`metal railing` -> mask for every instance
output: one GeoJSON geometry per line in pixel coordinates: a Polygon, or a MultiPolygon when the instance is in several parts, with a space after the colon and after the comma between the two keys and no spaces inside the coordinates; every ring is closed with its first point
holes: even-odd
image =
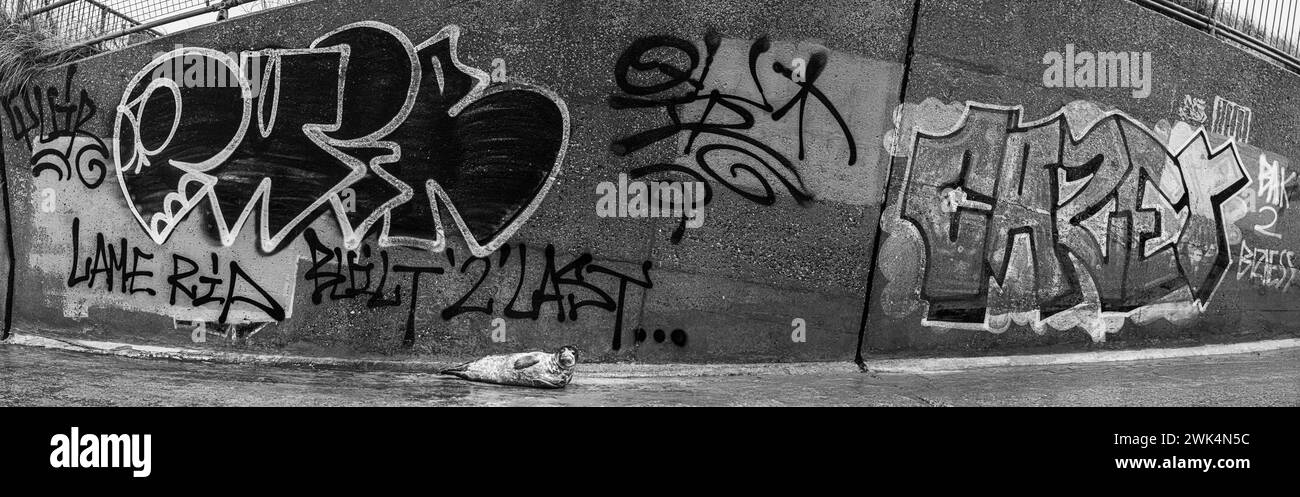
{"type": "MultiPolygon", "coordinates": [[[[162,34],[156,28],[208,13],[218,12],[217,20],[225,19],[233,8],[249,4],[244,11],[253,11],[303,0],[0,0],[0,7],[11,19],[42,24],[42,28],[66,40],[69,49],[88,46],[101,50],[111,50],[124,47],[132,41],[129,35],[139,33],[153,38],[162,34]]],[[[1276,61],[1300,74],[1300,0],[1131,0],[1147,7],[1276,61]]]]}
{"type": "Polygon", "coordinates": [[[174,15],[178,13],[206,7],[221,2],[206,0],[101,0],[112,4],[125,14],[146,22],[174,15]]]}
{"type": "Polygon", "coordinates": [[[162,27],[181,22],[184,30],[203,23],[183,23],[204,14],[217,13],[216,20],[227,19],[238,6],[245,13],[304,0],[0,0],[0,7],[11,19],[36,24],[44,31],[60,38],[66,43],[65,47],[48,55],[87,46],[99,50],[114,50],[139,40],[139,36],[152,37],[163,36],[162,27]]]}
{"type": "Polygon", "coordinates": [[[1300,0],[1132,0],[1138,3],[1225,40],[1273,60],[1293,71],[1300,73],[1300,0]]]}
{"type": "MultiPolygon", "coordinates": [[[[95,38],[105,34],[129,29],[141,25],[137,20],[99,1],[93,0],[1,0],[5,14],[16,21],[37,25],[41,30],[70,44],[80,41],[95,38]]],[[[125,38],[102,41],[93,48],[108,50],[124,47],[129,40],[125,38]]],[[[145,35],[157,36],[156,31],[145,35]]]]}

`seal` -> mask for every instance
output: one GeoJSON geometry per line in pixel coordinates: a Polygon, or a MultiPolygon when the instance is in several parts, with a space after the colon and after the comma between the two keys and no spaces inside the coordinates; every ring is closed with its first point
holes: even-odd
{"type": "Polygon", "coordinates": [[[489,356],[441,371],[442,374],[454,376],[471,381],[506,385],[556,389],[565,387],[570,382],[577,359],[577,349],[571,346],[563,346],[553,354],[539,351],[504,355],[489,356]]]}

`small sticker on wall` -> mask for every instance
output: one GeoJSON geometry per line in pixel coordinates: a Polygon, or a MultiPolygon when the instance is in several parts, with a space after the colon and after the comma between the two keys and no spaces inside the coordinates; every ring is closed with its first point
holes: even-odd
{"type": "Polygon", "coordinates": [[[806,321],[801,318],[794,318],[791,323],[792,328],[791,339],[793,343],[806,343],[807,339],[806,332],[806,321]]]}
{"type": "Polygon", "coordinates": [[[506,321],[502,318],[495,318],[492,322],[491,338],[494,343],[503,343],[507,341],[506,332],[506,321]]]}

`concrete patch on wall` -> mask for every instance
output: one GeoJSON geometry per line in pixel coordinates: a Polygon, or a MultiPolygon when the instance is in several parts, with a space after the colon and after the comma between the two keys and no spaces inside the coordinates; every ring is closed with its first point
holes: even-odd
{"type": "Polygon", "coordinates": [[[879,201],[883,183],[876,167],[880,151],[871,145],[880,141],[899,65],[834,51],[813,41],[796,41],[724,39],[711,31],[695,41],[669,36],[654,36],[638,39],[622,53],[615,76],[622,92],[610,98],[615,109],[662,107],[670,122],[664,126],[617,139],[612,148],[617,155],[631,154],[663,139],[674,137],[681,156],[673,159],[674,171],[686,171],[709,182],[714,191],[720,185],[753,202],[770,206],[783,197],[802,203],[818,200],[859,206],[879,201]]]}
{"type": "Polygon", "coordinates": [[[103,108],[78,86],[77,65],[67,67],[59,83],[49,86],[35,85],[2,101],[10,131],[30,153],[29,170],[32,177],[28,191],[20,192],[29,205],[27,264],[48,279],[63,284],[46,287],[46,299],[70,318],[87,318],[93,308],[114,308],[153,313],[184,320],[235,323],[278,321],[291,317],[295,278],[290,256],[261,257],[252,246],[215,251],[192,226],[170,247],[163,251],[137,232],[122,229],[123,201],[106,181],[114,165],[108,149],[117,140],[96,135],[92,125],[103,108]]]}

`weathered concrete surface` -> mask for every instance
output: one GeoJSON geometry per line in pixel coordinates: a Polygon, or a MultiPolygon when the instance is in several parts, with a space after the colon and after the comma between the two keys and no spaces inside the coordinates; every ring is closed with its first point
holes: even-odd
{"type": "Polygon", "coordinates": [[[897,145],[888,202],[882,221],[886,235],[878,259],[866,350],[875,354],[927,351],[934,353],[1067,348],[1094,345],[1145,347],[1162,342],[1195,343],[1297,335],[1295,238],[1300,236],[1300,220],[1287,207],[1297,188],[1292,160],[1300,150],[1294,131],[1300,124],[1300,77],[1128,1],[1034,2],[939,0],[921,2],[903,109],[898,114],[902,137],[885,144],[897,145]],[[923,184],[943,168],[930,155],[918,160],[910,130],[940,137],[963,123],[973,130],[971,106],[1014,110],[1012,126],[1030,127],[1053,116],[1064,115],[1070,139],[1061,142],[1065,153],[1054,155],[1055,138],[1022,134],[1025,160],[1019,161],[1019,142],[990,144],[985,161],[974,160],[964,196],[993,206],[967,211],[961,233],[951,224],[958,251],[946,253],[936,232],[923,242],[918,225],[903,218],[929,210],[944,222],[942,191],[952,185],[923,184]],[[1064,54],[1068,47],[1079,53],[1149,53],[1152,61],[1150,95],[1137,99],[1129,85],[1109,87],[1047,87],[1048,53],[1064,54]],[[1082,135],[1103,115],[1125,120],[1125,144],[1106,148],[1104,156],[1121,161],[1070,182],[1061,170],[1082,166],[1093,155],[1069,157],[1070,140],[1084,140],[1090,154],[1102,151],[1105,126],[1088,141],[1082,135]],[[1165,166],[1164,152],[1174,157],[1203,125],[1212,152],[1234,137],[1240,169],[1222,156],[1214,161],[1195,159],[1196,151],[1179,156],[1181,171],[1165,166]],[[1153,198],[1155,187],[1177,204],[1181,194],[1218,191],[1240,172],[1249,181],[1224,198],[1195,207],[1169,208],[1153,198]],[[1177,278],[1143,287],[1142,275],[1194,275],[1199,282],[1211,264],[1223,279],[1197,298],[1177,278]],[[1113,179],[1118,208],[1101,206],[1101,214],[1069,214],[1113,179]],[[1113,254],[1146,243],[1122,264],[1090,259],[1080,240],[1094,238],[1113,254]],[[1215,99],[1253,110],[1249,127],[1214,119],[1215,99]],[[1160,262],[1154,240],[1178,240],[1180,263],[1160,262]],[[1131,161],[1132,167],[1165,172],[1144,185],[1136,170],[1123,177],[1121,163],[1131,161]],[[1000,241],[1033,224],[1036,239],[1005,243],[1000,241]],[[910,214],[901,213],[901,184],[914,189],[910,214]],[[1057,296],[1077,296],[1082,288],[1083,305],[1050,301],[1057,296]],[[1089,291],[1112,294],[1112,303],[1100,307],[1089,291]],[[987,233],[979,232],[980,212],[991,212],[987,233]],[[1013,165],[1025,162],[1029,173],[1016,174],[1002,164],[1013,165]],[[1084,182],[1100,188],[1074,198],[1084,182]],[[1000,145],[1013,157],[999,163],[1000,145]],[[1203,262],[1220,254],[1225,257],[1215,264],[1203,262]],[[1159,210],[1161,226],[1148,217],[1159,210]],[[1131,232],[1123,223],[1133,213],[1131,232]],[[1139,264],[1166,264],[1158,270],[1139,264]],[[1059,264],[1067,274],[1049,270],[1059,264]],[[1142,206],[1125,207],[1141,198],[1142,206]],[[946,316],[932,314],[945,307],[946,316]]]}
{"type": "MultiPolygon", "coordinates": [[[[1186,345],[1294,336],[1297,222],[1286,207],[1299,181],[1285,182],[1297,153],[1299,78],[1129,2],[923,1],[914,20],[914,1],[492,1],[317,0],[190,31],[53,70],[34,91],[6,99],[3,140],[16,273],[12,280],[14,330],[59,337],[312,356],[449,361],[486,354],[576,345],[586,361],[661,363],[848,361],[859,351],[859,324],[869,301],[865,352],[873,356],[970,355],[1186,345]],[[1160,279],[1102,305],[1072,308],[1051,324],[1036,322],[1043,298],[1029,264],[1049,260],[1057,243],[1040,240],[1034,250],[963,238],[952,253],[932,258],[899,213],[905,185],[921,186],[915,206],[941,219],[942,185],[920,182],[906,171],[936,163],[911,160],[913,129],[937,136],[960,117],[967,101],[1022,109],[1020,125],[1067,108],[1076,116],[1115,110],[1152,138],[1125,144],[1152,171],[1164,204],[1138,180],[1127,181],[1117,209],[1052,223],[1083,234],[1131,211],[1139,228],[1100,245],[1126,247],[1177,240],[1180,259],[1159,269],[1216,281],[1187,288],[1160,279]],[[1151,95],[1137,100],[1127,88],[1045,88],[1042,57],[1069,44],[1091,51],[1149,51],[1154,57],[1151,95]],[[599,189],[627,178],[704,183],[712,194],[702,226],[682,228],[679,218],[603,217],[599,189]],[[970,254],[982,249],[1015,267],[993,297],[991,324],[972,320],[972,298],[960,303],[961,323],[927,318],[925,279],[989,286],[970,254]],[[244,60],[266,78],[247,77],[242,88],[190,88],[190,56],[221,75],[244,60]],[[1223,200],[1208,190],[1227,175],[1211,157],[1231,134],[1248,183],[1223,200]],[[1206,145],[1167,167],[1165,159],[1201,125],[1213,128],[1206,145]],[[1219,126],[1219,109],[1252,109],[1250,125],[1219,126]],[[879,219],[887,232],[880,260],[872,253],[879,219]],[[173,77],[158,73],[171,59],[183,64],[173,77]],[[1270,192],[1265,170],[1284,176],[1270,192]],[[175,113],[170,82],[185,105],[175,113]]],[[[1079,183],[1117,174],[1103,170],[1057,184],[1044,174],[1023,200],[995,202],[999,218],[1023,221],[1063,207],[1031,194],[1048,184],[1062,200],[1079,183]]],[[[1062,167],[1081,167],[1100,146],[1088,144],[1062,167]]],[[[975,162],[990,187],[1002,160],[975,162]]],[[[1090,251],[1077,277],[1108,256],[1090,251]]],[[[1040,288],[1063,289],[1069,275],[1047,279],[1040,288]]],[[[968,210],[989,197],[948,200],[968,210]]],[[[1098,277],[1091,292],[1115,282],[1098,277]]]]}
{"type": "Polygon", "coordinates": [[[474,384],[427,374],[358,372],[187,363],[101,356],[29,347],[0,346],[0,406],[619,406],[1300,406],[1300,349],[1253,354],[1105,364],[987,369],[947,374],[782,374],[691,377],[594,378],[579,376],[562,392],[474,384]]]}
{"type": "MultiPolygon", "coordinates": [[[[885,180],[879,147],[900,77],[911,4],[901,0],[869,2],[684,1],[675,3],[538,1],[441,2],[322,0],[214,25],[77,63],[75,75],[56,70],[45,83],[58,91],[84,92],[99,111],[78,128],[102,140],[107,151],[161,148],[173,115],[158,117],[162,131],[141,131],[142,146],[132,148],[133,132],[114,123],[118,114],[138,117],[168,106],[168,98],[152,97],[145,109],[116,107],[134,98],[129,82],[161,52],[177,46],[204,47],[221,52],[305,48],[331,31],[358,22],[381,23],[416,45],[458,25],[454,57],[494,78],[499,70],[515,84],[552,92],[564,105],[568,139],[553,184],[529,217],[487,260],[469,260],[470,250],[447,213],[448,251],[383,246],[372,231],[356,264],[374,264],[370,274],[330,258],[333,248],[351,249],[328,207],[310,226],[321,242],[315,247],[298,234],[278,253],[268,254],[254,218],[228,241],[212,236],[214,218],[204,199],[161,243],[142,232],[154,219],[124,193],[112,167],[96,189],[50,171],[34,178],[28,147],[6,128],[6,149],[18,178],[11,182],[22,291],[15,310],[21,328],[54,328],[60,337],[111,337],[134,342],[202,346],[309,354],[387,357],[457,357],[574,344],[588,360],[678,362],[850,359],[855,351],[873,228],[885,180]],[[703,55],[710,31],[720,39],[710,70],[689,70],[709,90],[772,105],[766,110],[746,105],[757,122],[736,139],[703,133],[688,152],[686,132],[671,133],[623,156],[610,151],[617,139],[671,124],[666,107],[614,108],[616,61],[639,38],[672,35],[703,55]],[[639,167],[674,163],[710,183],[713,195],[703,226],[686,230],[679,243],[672,241],[676,218],[598,218],[597,187],[639,167]],[[72,279],[94,268],[99,235],[111,246],[143,250],[145,275],[135,281],[139,294],[103,279],[72,279]],[[816,53],[830,54],[816,84],[821,95],[777,118],[772,113],[798,97],[800,87],[773,68],[816,53]],[[202,298],[205,275],[222,279],[215,294],[249,297],[229,307],[202,298]],[[776,169],[766,170],[730,146],[754,147],[776,169]],[[443,274],[422,273],[418,295],[412,297],[413,275],[396,267],[435,268],[443,274]],[[771,42],[750,73],[750,47],[764,35],[771,42]],[[717,179],[705,175],[694,154],[707,146],[717,179]],[[806,322],[807,341],[795,343],[790,337],[794,318],[806,322]],[[811,197],[800,206],[782,183],[798,175],[794,189],[811,197]],[[730,163],[748,161],[766,180],[732,169],[730,163]],[[200,272],[175,285],[168,278],[197,265],[200,272]],[[232,284],[232,261],[249,277],[232,284]],[[173,291],[197,285],[199,298],[173,291]],[[504,330],[504,343],[492,340],[493,330],[504,330]],[[74,256],[74,221],[80,239],[74,256]],[[266,295],[251,291],[250,278],[266,295]]],[[[186,114],[176,132],[178,147],[227,143],[218,105],[186,114]],[[197,130],[186,129],[188,119],[209,119],[197,130]]],[[[434,98],[454,67],[449,58],[425,69],[421,98],[434,98]]],[[[685,118],[723,124],[735,118],[700,101],[679,105],[685,118]]],[[[368,91],[343,98],[360,100],[397,92],[392,79],[374,78],[350,83],[368,91]]],[[[296,120],[325,102],[281,108],[280,118],[296,120]]],[[[276,84],[311,86],[334,77],[325,71],[276,84]]],[[[331,95],[333,86],[288,91],[281,99],[331,95]]],[[[683,53],[659,48],[645,56],[685,65],[683,53]]],[[[312,167],[329,167],[329,156],[303,161],[303,179],[312,167]]],[[[633,70],[633,85],[655,79],[656,72],[633,70]]],[[[691,176],[656,172],[650,179],[684,181],[691,176]]],[[[353,55],[348,70],[367,71],[364,56],[353,55]]],[[[252,161],[284,158],[251,148],[252,161]]],[[[153,171],[153,165],[125,172],[126,179],[153,171]]],[[[401,104],[401,99],[368,107],[378,112],[401,104]]],[[[404,142],[404,162],[420,154],[404,142]]],[[[159,198],[155,178],[141,185],[159,198]]],[[[365,121],[364,112],[345,116],[345,122],[365,121]]]]}
{"type": "MultiPolygon", "coordinates": [[[[892,374],[917,374],[948,373],[987,368],[1027,367],[1165,360],[1232,355],[1257,354],[1300,347],[1300,339],[1280,339],[1196,346],[996,356],[909,358],[888,359],[873,357],[862,365],[848,362],[820,362],[721,364],[582,363],[576,367],[576,372],[588,377],[639,377],[795,374],[842,374],[864,372],[892,374]]],[[[4,344],[10,346],[33,347],[136,359],[176,360],[184,362],[256,366],[422,373],[438,373],[465,361],[441,362],[421,360],[382,360],[275,354],[264,354],[194,348],[131,344],[80,339],[59,339],[45,336],[14,333],[4,344]]]]}

